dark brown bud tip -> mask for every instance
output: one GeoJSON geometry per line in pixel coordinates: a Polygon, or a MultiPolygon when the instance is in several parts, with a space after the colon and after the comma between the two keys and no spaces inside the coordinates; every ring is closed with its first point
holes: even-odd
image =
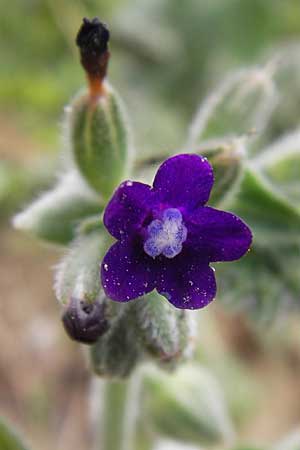
{"type": "Polygon", "coordinates": [[[110,35],[108,29],[105,24],[101,23],[97,17],[91,20],[84,18],[83,23],[79,31],[76,39],[76,43],[80,49],[82,53],[86,53],[90,54],[93,53],[96,55],[102,54],[108,50],[108,43],[110,35]]]}
{"type": "Polygon", "coordinates": [[[91,303],[72,297],[62,317],[62,321],[65,329],[70,338],[79,342],[86,344],[92,344],[96,342],[100,336],[104,334],[108,329],[108,323],[105,317],[105,305],[101,304],[97,301],[91,303]]]}
{"type": "Polygon", "coordinates": [[[109,56],[108,45],[110,34],[108,28],[97,18],[90,20],[84,17],[83,23],[77,35],[76,42],[77,46],[80,48],[81,62],[88,76],[90,82],[91,92],[93,94],[100,93],[102,81],[106,75],[109,56]]]}

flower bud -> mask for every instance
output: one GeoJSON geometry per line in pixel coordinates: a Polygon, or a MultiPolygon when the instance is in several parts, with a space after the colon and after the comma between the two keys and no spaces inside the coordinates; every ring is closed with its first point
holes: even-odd
{"type": "Polygon", "coordinates": [[[65,329],[70,338],[76,341],[86,344],[91,344],[96,342],[98,338],[104,334],[107,330],[109,325],[105,315],[105,311],[106,307],[105,304],[98,301],[90,302],[78,299],[79,298],[72,297],[62,317],[62,321],[65,329]]]}
{"type": "MultiPolygon", "coordinates": [[[[195,153],[207,158],[209,162],[212,166],[214,171],[214,185],[209,200],[210,206],[223,206],[225,202],[236,190],[239,186],[241,181],[246,157],[246,152],[245,143],[246,137],[241,136],[221,139],[213,139],[205,141],[200,145],[181,149],[182,153],[195,153]]],[[[155,176],[157,170],[157,166],[162,163],[164,156],[154,158],[149,158],[139,163],[135,171],[135,176],[138,181],[151,184],[155,176]]]]}
{"type": "Polygon", "coordinates": [[[89,87],[89,91],[78,96],[67,110],[67,128],[70,141],[71,157],[82,175],[93,189],[105,198],[109,197],[115,188],[124,177],[128,165],[130,152],[129,132],[125,113],[119,97],[106,80],[106,74],[109,56],[108,48],[109,32],[105,25],[97,19],[90,21],[84,18],[84,22],[78,34],[76,42],[80,49],[81,61],[87,75],[89,87]]]}
{"type": "Polygon", "coordinates": [[[130,143],[128,127],[123,108],[119,98],[111,86],[105,83],[105,93],[92,102],[90,97],[84,94],[76,98],[68,112],[67,120],[69,121],[72,158],[83,177],[94,190],[105,198],[109,197],[115,188],[123,178],[128,168],[130,153],[130,143]]]}
{"type": "MultiPolygon", "coordinates": [[[[209,205],[220,207],[236,190],[241,183],[246,154],[245,143],[245,137],[235,138],[230,138],[214,140],[209,140],[202,143],[202,145],[191,148],[180,150],[186,153],[196,153],[207,158],[209,162],[212,166],[214,171],[214,185],[209,200],[209,205]]],[[[162,162],[162,158],[153,160],[153,158],[141,162],[135,172],[135,177],[140,181],[146,183],[151,184],[157,170],[157,165],[162,162]]]]}
{"type": "Polygon", "coordinates": [[[248,134],[254,131],[259,133],[264,129],[277,100],[277,92],[272,77],[272,67],[267,66],[262,68],[258,67],[252,67],[238,71],[226,78],[204,101],[201,105],[191,125],[188,141],[188,145],[195,145],[203,140],[215,138],[229,137],[248,134]]]}
{"type": "Polygon", "coordinates": [[[134,315],[136,324],[136,332],[145,352],[159,364],[163,367],[172,368],[192,355],[195,339],[195,329],[193,319],[188,311],[176,309],[166,301],[164,297],[160,296],[157,292],[153,292],[144,297],[136,300],[132,306],[132,314],[134,315]]]}

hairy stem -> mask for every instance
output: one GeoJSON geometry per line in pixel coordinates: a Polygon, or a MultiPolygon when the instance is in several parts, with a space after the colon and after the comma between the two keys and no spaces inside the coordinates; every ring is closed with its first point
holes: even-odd
{"type": "Polygon", "coordinates": [[[94,423],[95,435],[95,443],[94,450],[134,450],[136,447],[136,426],[139,414],[140,380],[140,375],[138,372],[128,380],[121,381],[103,380],[97,380],[92,389],[92,419],[94,423]]]}

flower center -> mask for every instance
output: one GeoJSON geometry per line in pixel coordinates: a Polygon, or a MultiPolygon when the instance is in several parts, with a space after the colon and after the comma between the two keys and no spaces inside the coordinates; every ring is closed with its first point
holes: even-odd
{"type": "Polygon", "coordinates": [[[144,251],[150,256],[154,258],[162,254],[168,258],[172,258],[179,254],[182,249],[182,245],[185,241],[187,237],[187,230],[183,222],[181,212],[177,209],[173,208],[165,209],[161,220],[155,219],[149,225],[147,229],[148,233],[148,237],[144,244],[144,251]]]}

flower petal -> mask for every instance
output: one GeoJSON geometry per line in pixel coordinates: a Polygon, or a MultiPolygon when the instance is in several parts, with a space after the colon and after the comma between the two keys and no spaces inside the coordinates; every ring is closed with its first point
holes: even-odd
{"type": "Polygon", "coordinates": [[[216,284],[214,274],[214,270],[206,263],[202,261],[197,257],[185,254],[182,254],[177,257],[167,262],[158,275],[157,284],[157,291],[168,299],[175,307],[183,309],[199,309],[208,305],[214,298],[216,294],[216,284]]]}
{"type": "Polygon", "coordinates": [[[202,207],[193,212],[193,213],[188,221],[187,226],[189,233],[187,243],[193,250],[202,255],[206,255],[207,259],[211,262],[224,261],[230,261],[238,259],[244,255],[248,250],[252,241],[252,234],[248,226],[238,217],[234,214],[208,207],[202,207]]]}
{"type": "Polygon", "coordinates": [[[188,209],[193,209],[198,206],[205,204],[208,200],[213,183],[213,170],[206,158],[193,154],[181,154],[167,159],[160,167],[155,177],[153,185],[154,189],[158,191],[160,202],[169,204],[173,207],[180,206],[184,206],[188,209]]]}
{"type": "Polygon", "coordinates": [[[147,215],[153,205],[155,195],[149,185],[138,182],[125,181],[118,187],[106,208],[104,216],[104,224],[112,236],[121,240],[125,239],[137,230],[147,215]]]}
{"type": "Polygon", "coordinates": [[[137,246],[130,242],[117,242],[109,249],[104,258],[101,267],[101,281],[105,292],[110,299],[121,302],[126,302],[141,296],[153,290],[155,286],[155,273],[153,261],[143,250],[140,246],[137,246]]]}

